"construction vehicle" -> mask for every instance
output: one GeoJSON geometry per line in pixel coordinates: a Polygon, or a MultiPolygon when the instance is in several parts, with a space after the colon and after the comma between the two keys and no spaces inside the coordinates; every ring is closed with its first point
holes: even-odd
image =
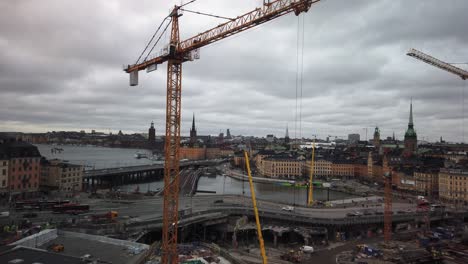
{"type": "Polygon", "coordinates": [[[309,254],[314,253],[314,248],[311,246],[305,246],[305,245],[301,247],[300,250],[304,253],[305,253],[309,254]]]}
{"type": "Polygon", "coordinates": [[[222,18],[228,21],[181,42],[179,34],[179,18],[183,15],[182,12],[190,12],[214,17],[210,15],[185,9],[185,7],[196,0],[193,0],[179,6],[174,6],[170,13],[163,21],[158,29],[134,64],[125,66],[124,71],[130,74],[130,86],[138,85],[138,72],[144,70],[148,72],[157,70],[157,65],[168,61],[167,70],[166,122],[165,141],[164,190],[162,243],[162,264],[174,264],[178,263],[177,244],[178,203],[179,181],[181,109],[182,75],[182,63],[200,58],[199,49],[203,47],[239,33],[258,26],[292,12],[297,16],[304,12],[308,12],[312,5],[321,1],[319,0],[280,0],[264,1],[264,5],[236,18],[222,18]],[[159,56],[149,58],[154,48],[166,31],[170,24],[172,25],[170,32],[170,43],[164,47],[159,56]],[[169,21],[159,38],[155,38],[166,21],[169,21]],[[148,49],[154,42],[153,48],[148,49]],[[144,57],[146,50],[148,54],[144,57]]]}
{"type": "Polygon", "coordinates": [[[102,214],[95,214],[91,216],[93,222],[96,223],[113,222],[116,220],[114,219],[118,217],[118,212],[116,211],[109,211],[109,212],[102,214]]]}
{"type": "Polygon", "coordinates": [[[53,244],[49,246],[49,250],[53,251],[57,253],[59,252],[63,252],[64,250],[64,246],[61,244],[53,244]]]}
{"type": "Polygon", "coordinates": [[[302,259],[300,252],[300,251],[291,250],[281,255],[280,256],[281,259],[287,261],[295,263],[301,263],[302,259]]]}

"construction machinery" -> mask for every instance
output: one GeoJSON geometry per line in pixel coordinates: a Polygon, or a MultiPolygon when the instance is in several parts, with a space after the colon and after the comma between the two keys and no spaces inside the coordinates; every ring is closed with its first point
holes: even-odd
{"type": "Polygon", "coordinates": [[[314,171],[315,165],[314,167],[315,157],[315,142],[316,138],[314,134],[314,138],[312,146],[311,166],[310,173],[309,184],[308,197],[308,201],[307,203],[310,207],[313,203],[313,179],[314,171]]]}
{"type": "Polygon", "coordinates": [[[291,250],[281,255],[280,256],[281,259],[287,261],[295,263],[301,263],[302,259],[301,252],[299,251],[291,250]]]}
{"type": "MultiPolygon", "coordinates": [[[[138,85],[138,72],[146,69],[149,72],[156,70],[158,65],[167,62],[166,128],[165,135],[164,195],[163,212],[162,255],[162,264],[174,263],[178,262],[177,245],[179,172],[179,163],[181,104],[182,80],[182,63],[199,59],[199,49],[212,43],[216,42],[290,13],[298,15],[309,10],[311,6],[321,0],[280,0],[264,2],[263,6],[228,21],[185,40],[181,41],[179,35],[179,19],[182,15],[182,11],[186,11],[185,6],[197,0],[192,0],[182,5],[175,6],[163,22],[169,19],[171,25],[170,42],[158,56],[148,59],[148,55],[153,49],[149,50],[148,54],[141,63],[140,60],[150,44],[149,43],[135,63],[125,67],[124,71],[130,74],[130,86],[138,85]]],[[[162,33],[154,45],[162,38],[162,33]]]]}
{"type": "Polygon", "coordinates": [[[256,202],[255,189],[254,190],[253,180],[251,174],[249,157],[246,150],[245,152],[244,150],[244,154],[247,172],[249,180],[249,184],[251,193],[252,203],[254,211],[256,223],[258,239],[262,258],[262,262],[263,264],[267,264],[267,258],[265,250],[264,243],[261,226],[259,218],[258,210],[256,202]]]}
{"type": "Polygon", "coordinates": [[[449,63],[442,61],[424,53],[415,49],[410,49],[407,53],[408,56],[415,58],[429,64],[458,76],[464,80],[468,79],[468,71],[464,70],[449,63]]]}
{"type": "Polygon", "coordinates": [[[97,214],[91,215],[92,221],[95,223],[103,223],[114,222],[115,220],[118,216],[118,212],[116,211],[109,211],[109,212],[102,214],[97,214]]]}

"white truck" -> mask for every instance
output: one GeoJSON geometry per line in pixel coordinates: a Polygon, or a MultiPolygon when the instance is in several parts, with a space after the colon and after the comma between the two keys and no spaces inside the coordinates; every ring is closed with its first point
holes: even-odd
{"type": "Polygon", "coordinates": [[[311,246],[303,246],[299,249],[303,252],[309,254],[314,253],[314,248],[311,246]]]}

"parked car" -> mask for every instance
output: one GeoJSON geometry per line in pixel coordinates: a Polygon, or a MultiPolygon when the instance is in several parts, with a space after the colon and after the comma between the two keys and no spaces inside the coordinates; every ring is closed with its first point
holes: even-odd
{"type": "Polygon", "coordinates": [[[284,206],[286,207],[282,207],[282,210],[286,211],[290,211],[290,212],[294,210],[294,207],[292,206],[284,206]]]}

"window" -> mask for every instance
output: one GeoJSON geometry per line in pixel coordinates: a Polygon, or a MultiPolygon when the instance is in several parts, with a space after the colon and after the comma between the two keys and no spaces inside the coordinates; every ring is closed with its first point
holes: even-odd
{"type": "Polygon", "coordinates": [[[2,171],[2,175],[4,175],[5,177],[6,173],[6,169],[3,169],[2,171]]]}
{"type": "Polygon", "coordinates": [[[4,179],[2,182],[2,186],[5,186],[6,185],[6,181],[4,179]]]}

